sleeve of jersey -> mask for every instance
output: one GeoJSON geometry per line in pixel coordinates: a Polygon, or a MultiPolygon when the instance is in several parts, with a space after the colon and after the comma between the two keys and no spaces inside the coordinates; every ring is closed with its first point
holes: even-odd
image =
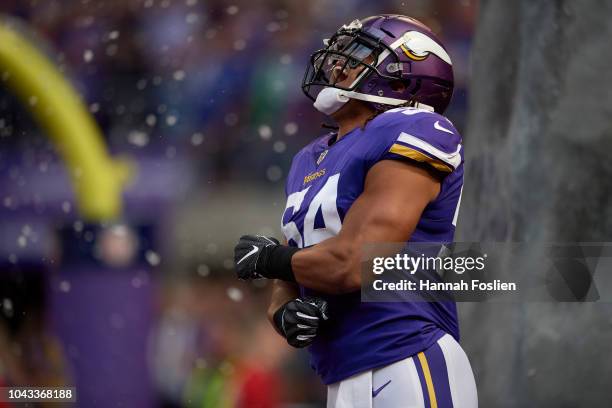
{"type": "Polygon", "coordinates": [[[416,115],[402,115],[395,121],[394,125],[389,127],[387,137],[389,142],[380,160],[390,159],[411,161],[425,164],[443,173],[450,173],[459,167],[462,162],[462,140],[460,135],[449,120],[442,116],[434,113],[423,113],[416,115]],[[401,116],[408,116],[404,120],[401,116]]]}

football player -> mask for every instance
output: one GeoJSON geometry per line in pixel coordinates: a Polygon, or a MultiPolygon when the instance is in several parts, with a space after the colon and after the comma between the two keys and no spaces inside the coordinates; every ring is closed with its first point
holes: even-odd
{"type": "Polygon", "coordinates": [[[450,243],[453,239],[463,183],[463,153],[461,136],[450,121],[442,115],[454,91],[451,59],[444,47],[428,27],[415,19],[398,15],[378,15],[344,25],[312,56],[301,87],[318,110],[330,116],[338,124],[338,129],[313,141],[295,156],[286,183],[287,205],[281,221],[286,245],[272,238],[254,235],[242,236],[235,249],[236,270],[240,279],[266,278],[275,280],[268,316],[276,329],[294,347],[309,346],[312,366],[328,386],[328,407],[449,407],[472,408],[478,406],[475,382],[468,359],[460,346],[455,302],[361,302],[361,251],[365,242],[423,242],[450,243]]]}

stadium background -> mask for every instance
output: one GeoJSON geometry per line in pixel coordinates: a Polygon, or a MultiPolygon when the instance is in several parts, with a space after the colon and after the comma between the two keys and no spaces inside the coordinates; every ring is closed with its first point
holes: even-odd
{"type": "MultiPolygon", "coordinates": [[[[322,118],[299,89],[307,59],[337,27],[353,19],[383,12],[407,14],[422,20],[440,34],[454,61],[456,87],[448,116],[464,134],[468,155],[476,164],[469,166],[459,234],[465,240],[491,239],[500,240],[550,239],[551,223],[536,229],[540,220],[588,213],[574,201],[567,208],[557,204],[553,212],[538,193],[547,182],[532,176],[542,169],[524,164],[541,162],[529,147],[542,132],[554,137],[572,124],[552,128],[533,119],[540,110],[563,119],[575,105],[558,106],[554,99],[577,90],[569,85],[572,65],[556,67],[550,88],[539,83],[556,61],[555,47],[581,54],[580,44],[571,34],[604,23],[609,7],[585,21],[579,20],[583,2],[484,2],[480,9],[474,0],[297,1],[113,0],[100,1],[6,0],[0,3],[0,13],[22,22],[22,29],[53,61],[76,88],[102,130],[109,151],[130,161],[137,171],[125,190],[122,217],[112,222],[97,222],[81,216],[67,171],[54,146],[31,117],[35,103],[24,104],[0,83],[0,385],[76,385],[80,406],[318,407],[324,402],[324,388],[308,367],[306,352],[290,349],[269,327],[264,314],[268,293],[265,282],[246,284],[233,280],[231,253],[236,238],[245,231],[279,236],[279,217],[284,206],[283,183],[292,155],[321,131],[322,118]],[[512,152],[524,166],[515,172],[505,152],[512,152]],[[540,209],[532,224],[526,209],[540,209]]],[[[598,370],[610,362],[591,353],[582,359],[584,343],[563,343],[572,330],[553,319],[534,337],[531,332],[556,311],[472,305],[460,306],[466,348],[474,364],[482,406],[580,406],[580,399],[567,393],[570,384],[591,377],[590,401],[599,403],[606,390],[598,370]],[[565,377],[554,363],[556,353],[574,356],[576,372],[565,377]],[[499,315],[509,320],[501,328],[499,315]]],[[[601,107],[585,105],[583,114],[591,114],[590,140],[600,140],[607,129],[601,107]]],[[[606,240],[606,227],[576,226],[561,239],[606,240]]],[[[589,323],[590,319],[610,322],[607,309],[571,307],[563,312],[589,323]]],[[[610,174],[604,153],[584,174],[610,174]]],[[[609,54],[587,50],[583,57],[609,68],[609,54]]],[[[567,173],[558,162],[542,164],[549,171],[567,173]]],[[[595,89],[592,72],[586,72],[586,88],[595,89]]],[[[554,195],[562,181],[545,189],[554,195]]],[[[590,151],[583,145],[578,158],[590,151]]]]}

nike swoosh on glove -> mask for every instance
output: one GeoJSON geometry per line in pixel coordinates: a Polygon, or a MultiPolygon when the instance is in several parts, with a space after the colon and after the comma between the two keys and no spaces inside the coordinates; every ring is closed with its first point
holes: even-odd
{"type": "Polygon", "coordinates": [[[247,280],[261,278],[261,274],[257,272],[257,267],[258,261],[262,261],[266,254],[265,248],[280,245],[279,241],[274,238],[257,235],[244,235],[239,240],[234,250],[234,259],[236,272],[239,279],[247,280]]]}
{"type": "Polygon", "coordinates": [[[288,302],[276,311],[274,315],[274,323],[278,330],[286,339],[291,346],[298,348],[302,348],[310,345],[320,330],[323,322],[328,319],[327,313],[328,305],[326,301],[322,299],[314,297],[306,297],[302,298],[298,298],[288,302]]]}

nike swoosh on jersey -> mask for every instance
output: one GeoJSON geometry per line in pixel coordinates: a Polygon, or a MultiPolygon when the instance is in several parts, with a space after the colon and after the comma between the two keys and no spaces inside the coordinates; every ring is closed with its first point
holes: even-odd
{"type": "Polygon", "coordinates": [[[384,384],[377,389],[376,390],[372,390],[372,397],[375,398],[386,386],[390,384],[392,380],[390,380],[384,384]]]}
{"type": "Polygon", "coordinates": [[[454,132],[448,129],[443,127],[438,120],[434,124],[434,128],[441,131],[451,134],[454,134],[454,132]]]}
{"type": "Polygon", "coordinates": [[[240,259],[237,263],[238,264],[239,264],[247,258],[256,253],[259,249],[257,246],[253,245],[253,249],[240,259]]]}

